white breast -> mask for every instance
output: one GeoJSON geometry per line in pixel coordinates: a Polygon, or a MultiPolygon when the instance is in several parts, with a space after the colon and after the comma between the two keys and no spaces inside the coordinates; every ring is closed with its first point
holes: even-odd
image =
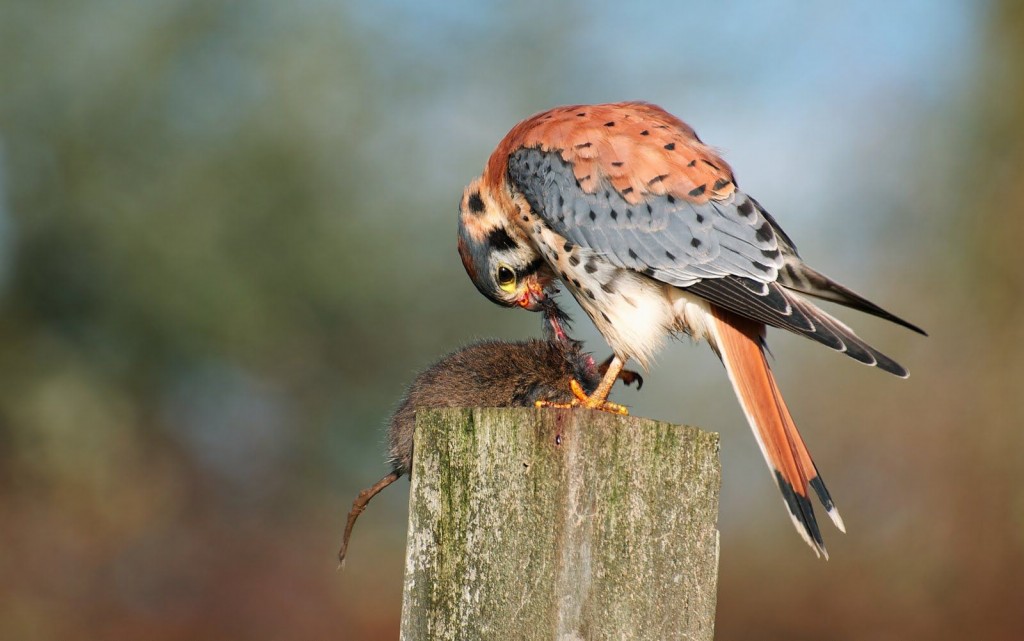
{"type": "Polygon", "coordinates": [[[704,313],[703,301],[680,290],[633,271],[614,266],[600,254],[588,248],[567,244],[564,238],[543,225],[535,224],[529,232],[546,259],[588,315],[614,352],[622,359],[634,358],[646,370],[666,338],[676,331],[682,330],[699,337],[705,335],[703,321],[704,313]],[[687,321],[690,316],[697,327],[691,329],[687,321]]]}

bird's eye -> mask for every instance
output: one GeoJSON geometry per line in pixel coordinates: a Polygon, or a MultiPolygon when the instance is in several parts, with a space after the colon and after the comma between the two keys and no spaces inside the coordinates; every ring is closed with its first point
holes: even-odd
{"type": "Polygon", "coordinates": [[[514,271],[506,265],[499,265],[497,272],[497,282],[501,289],[507,292],[511,292],[515,290],[516,283],[516,279],[514,271]]]}

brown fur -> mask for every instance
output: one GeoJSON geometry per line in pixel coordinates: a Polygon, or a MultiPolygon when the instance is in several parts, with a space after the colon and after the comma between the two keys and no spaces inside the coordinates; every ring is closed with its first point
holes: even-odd
{"type": "MultiPolygon", "coordinates": [[[[361,491],[354,501],[344,530],[342,544],[338,554],[340,563],[344,563],[350,537],[356,521],[374,496],[402,476],[410,472],[416,411],[420,408],[464,407],[532,407],[537,400],[566,403],[575,399],[568,381],[576,379],[587,393],[592,393],[600,378],[599,370],[590,355],[582,351],[581,344],[562,335],[551,340],[533,340],[514,342],[491,340],[476,343],[446,356],[419,374],[414,380],[393,416],[389,428],[389,459],[393,470],[372,486],[361,491]]],[[[562,317],[552,304],[547,314],[558,317],[550,322],[557,327],[562,317]]],[[[623,379],[628,383],[635,374],[627,371],[623,379]]],[[[638,387],[642,382],[637,375],[638,387]]]]}
{"type": "Polygon", "coordinates": [[[597,386],[599,375],[592,359],[574,343],[568,346],[561,342],[537,340],[514,342],[489,340],[477,343],[446,356],[418,375],[411,385],[392,418],[389,429],[389,452],[392,468],[402,474],[408,473],[411,463],[416,409],[421,408],[462,407],[532,407],[537,399],[561,403],[574,399],[568,382],[575,377],[589,394],[597,386]]]}

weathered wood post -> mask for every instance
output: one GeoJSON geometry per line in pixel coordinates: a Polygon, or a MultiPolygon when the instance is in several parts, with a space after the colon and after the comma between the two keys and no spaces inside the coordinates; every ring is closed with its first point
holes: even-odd
{"type": "Polygon", "coordinates": [[[514,409],[431,410],[418,413],[412,478],[401,635],[402,640],[576,639],[712,639],[715,613],[718,557],[717,511],[720,479],[718,435],[650,420],[589,411],[514,409]]]}

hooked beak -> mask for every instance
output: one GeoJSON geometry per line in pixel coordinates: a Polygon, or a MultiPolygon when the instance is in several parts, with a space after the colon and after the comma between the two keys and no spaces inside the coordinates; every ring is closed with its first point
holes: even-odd
{"type": "Polygon", "coordinates": [[[517,300],[517,304],[524,309],[531,311],[539,311],[544,308],[544,304],[547,298],[546,294],[544,293],[543,289],[535,278],[531,278],[527,283],[526,288],[522,296],[517,300]]]}

